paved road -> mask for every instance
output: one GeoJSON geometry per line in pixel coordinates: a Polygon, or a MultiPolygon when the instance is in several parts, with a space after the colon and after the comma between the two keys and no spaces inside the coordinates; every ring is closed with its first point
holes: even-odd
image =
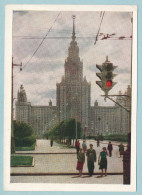
{"type": "MultiPolygon", "coordinates": [[[[50,147],[50,141],[48,140],[37,140],[37,146],[35,151],[33,151],[33,154],[28,154],[33,156],[35,161],[35,166],[33,167],[12,167],[11,169],[11,173],[66,173],[79,173],[76,169],[77,158],[76,154],[76,150],[73,148],[67,148],[61,145],[54,142],[54,143],[53,147],[50,147]],[[52,154],[43,154],[44,153],[54,153],[52,154]],[[68,153],[74,153],[72,154],[66,154],[68,153]],[[58,154],[53,154],[55,153],[60,153],[58,154]],[[67,153],[65,154],[60,154],[62,153],[67,153]]],[[[79,178],[76,176],[68,175],[70,176],[11,176],[11,182],[16,183],[55,183],[91,183],[118,184],[122,184],[123,182],[123,176],[121,175],[116,175],[118,176],[112,175],[108,175],[106,178],[105,176],[101,178],[100,177],[95,175],[91,178],[86,176],[79,178]]],[[[115,142],[111,142],[114,144],[113,149],[113,153],[112,157],[107,157],[108,159],[108,172],[122,172],[123,170],[123,163],[122,158],[119,158],[118,146],[116,146],[120,143],[115,142]]],[[[92,140],[87,140],[87,145],[89,148],[89,144],[92,143],[96,151],[98,157],[100,152],[102,149],[102,147],[107,146],[107,142],[105,141],[101,143],[100,142],[100,147],[97,147],[97,145],[96,141],[92,140]]],[[[95,163],[95,172],[101,172],[99,169],[98,163],[95,163]]],[[[87,172],[87,163],[85,159],[85,162],[83,172],[87,172]]],[[[80,142],[82,146],[82,141],[80,141],[80,142]]],[[[24,151],[23,154],[24,156],[24,151]]]]}
{"type": "MultiPolygon", "coordinates": [[[[34,157],[35,165],[34,167],[16,167],[11,168],[11,172],[14,173],[33,173],[31,172],[40,173],[45,172],[56,173],[63,172],[61,173],[77,172],[76,167],[77,159],[76,150],[73,148],[66,148],[56,143],[55,142],[53,147],[50,147],[50,142],[47,140],[38,140],[37,143],[37,147],[36,151],[32,154],[29,154],[34,157]],[[56,153],[54,152],[59,152],[59,154],[45,154],[40,155],[39,153],[37,156],[36,152],[50,152],[56,153]],[[60,154],[62,152],[68,153],[72,152],[75,154],[60,154]]],[[[119,158],[118,146],[114,145],[113,148],[113,153],[112,157],[107,157],[108,159],[108,172],[122,172],[122,158],[119,158]]],[[[107,146],[107,144],[101,143],[99,148],[94,146],[98,157],[101,151],[103,146],[107,146]]],[[[87,145],[89,148],[89,144],[92,143],[96,146],[96,142],[93,140],[89,140],[88,142],[87,140],[87,145]]],[[[87,160],[85,160],[84,168],[83,172],[87,172],[87,160]]],[[[95,171],[98,172],[100,171],[99,168],[97,161],[95,164],[95,171]]]]}
{"type": "Polygon", "coordinates": [[[80,184],[123,184],[123,176],[110,176],[108,175],[107,177],[103,176],[104,177],[94,176],[90,177],[86,176],[83,176],[80,178],[76,176],[37,176],[31,177],[33,176],[15,176],[11,177],[11,182],[14,183],[64,183],[75,184],[73,183],[80,184]]]}

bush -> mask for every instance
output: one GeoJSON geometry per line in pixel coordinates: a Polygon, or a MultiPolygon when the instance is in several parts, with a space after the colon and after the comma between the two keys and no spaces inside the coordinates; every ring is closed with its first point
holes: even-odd
{"type": "Polygon", "coordinates": [[[28,146],[26,147],[33,145],[34,144],[36,140],[36,136],[35,135],[31,135],[33,136],[23,137],[24,138],[15,137],[15,145],[16,147],[20,146],[23,147],[21,146],[25,147],[28,146]]]}
{"type": "Polygon", "coordinates": [[[24,137],[31,136],[33,134],[33,130],[31,126],[28,124],[21,122],[19,122],[15,121],[14,124],[14,136],[17,137],[24,137]]]}
{"type": "Polygon", "coordinates": [[[28,124],[21,122],[14,121],[14,129],[15,145],[17,147],[27,147],[31,146],[35,143],[36,139],[36,137],[33,133],[33,131],[32,127],[28,124]]]}
{"type": "Polygon", "coordinates": [[[107,140],[116,141],[123,142],[127,142],[128,140],[128,136],[124,134],[114,134],[105,136],[104,135],[104,139],[107,140]]]}

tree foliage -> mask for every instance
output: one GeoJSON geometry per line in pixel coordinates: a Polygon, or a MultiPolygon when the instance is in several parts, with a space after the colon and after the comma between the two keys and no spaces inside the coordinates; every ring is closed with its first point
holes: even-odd
{"type": "Polygon", "coordinates": [[[23,122],[15,121],[14,122],[14,136],[17,137],[22,137],[31,136],[33,134],[33,130],[31,126],[28,124],[23,122]]]}
{"type": "MultiPolygon", "coordinates": [[[[54,137],[54,139],[75,139],[76,137],[76,120],[71,118],[71,119],[66,120],[62,121],[59,123],[54,127],[50,130],[49,131],[47,134],[48,137],[54,137]]],[[[82,134],[82,130],[81,123],[79,122],[77,122],[77,138],[80,138],[82,134]]]]}
{"type": "Polygon", "coordinates": [[[36,140],[36,136],[34,135],[32,127],[28,124],[23,122],[14,121],[14,130],[15,146],[17,147],[22,146],[20,147],[24,146],[22,147],[30,146],[34,144],[36,140]]]}

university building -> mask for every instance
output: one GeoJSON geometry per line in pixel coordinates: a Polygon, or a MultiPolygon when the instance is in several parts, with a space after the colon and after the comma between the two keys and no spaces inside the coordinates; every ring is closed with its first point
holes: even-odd
{"type": "Polygon", "coordinates": [[[75,33],[75,29],[74,18],[73,21],[73,27],[72,40],[68,49],[68,56],[66,60],[65,59],[64,70],[65,72],[61,82],[57,84],[56,97],[56,101],[58,116],[59,120],[65,120],[71,118],[75,118],[76,120],[81,122],[83,129],[86,125],[88,128],[89,122],[89,118],[90,100],[91,96],[90,98],[91,90],[90,92],[91,83],[87,82],[86,77],[83,77],[83,63],[80,59],[79,54],[79,48],[75,39],[76,39],[75,33]]]}
{"type": "MultiPolygon", "coordinates": [[[[85,127],[87,130],[87,134],[89,135],[114,133],[127,133],[130,128],[129,120],[130,116],[128,111],[118,105],[112,106],[107,107],[99,106],[97,101],[95,101],[94,106],[91,106],[91,83],[87,81],[85,76],[83,76],[83,63],[80,59],[79,54],[79,48],[76,41],[75,31],[75,27],[74,18],[73,19],[73,26],[72,39],[70,45],[68,49],[68,55],[65,61],[64,68],[64,74],[62,77],[61,82],[56,84],[56,106],[53,106],[50,99],[49,105],[41,106],[34,106],[30,104],[32,103],[27,101],[27,96],[23,85],[20,86],[20,91],[18,91],[16,105],[16,120],[25,122],[30,124],[33,128],[36,135],[40,138],[51,128],[58,122],[64,120],[71,118],[75,118],[76,120],[81,122],[83,130],[85,127]]],[[[124,97],[117,97],[117,102],[130,109],[130,99],[127,95],[127,93],[130,97],[131,90],[129,86],[127,90],[124,97]]]]}
{"type": "Polygon", "coordinates": [[[43,137],[43,136],[47,131],[49,129],[55,125],[57,121],[57,113],[56,106],[53,106],[51,100],[50,101],[48,106],[32,106],[30,102],[27,101],[27,97],[23,85],[20,86],[20,91],[18,91],[16,105],[16,117],[15,117],[17,121],[24,122],[30,124],[33,128],[34,132],[39,138],[43,137]]]}
{"type": "Polygon", "coordinates": [[[90,113],[90,126],[88,134],[92,135],[101,134],[105,135],[110,134],[127,134],[130,130],[130,118],[131,96],[131,89],[129,85],[124,95],[123,93],[122,95],[121,90],[118,95],[121,95],[117,97],[116,102],[120,104],[121,105],[116,104],[113,106],[99,106],[98,102],[96,101],[95,100],[94,106],[91,106],[90,113]]]}

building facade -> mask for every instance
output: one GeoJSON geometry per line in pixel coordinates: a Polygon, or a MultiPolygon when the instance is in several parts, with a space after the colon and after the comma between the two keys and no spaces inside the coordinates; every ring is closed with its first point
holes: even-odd
{"type": "Polygon", "coordinates": [[[20,91],[18,91],[16,105],[16,120],[22,122],[24,122],[30,124],[33,128],[34,132],[37,136],[38,138],[42,138],[47,131],[54,126],[57,122],[57,115],[56,106],[53,106],[51,100],[50,101],[48,106],[39,106],[41,105],[36,106],[32,106],[30,102],[27,101],[27,97],[23,85],[20,86],[20,91]]]}
{"type": "Polygon", "coordinates": [[[128,86],[127,90],[123,95],[120,91],[116,99],[116,104],[113,106],[99,106],[97,101],[95,101],[94,106],[91,106],[90,113],[90,127],[88,133],[90,135],[94,135],[101,134],[105,135],[110,134],[126,134],[131,131],[130,130],[131,126],[129,125],[131,124],[130,120],[131,100],[131,90],[130,86],[128,86]]]}
{"type": "Polygon", "coordinates": [[[72,40],[68,49],[68,56],[66,60],[65,61],[64,68],[65,72],[61,82],[56,85],[57,88],[56,93],[56,102],[58,114],[59,121],[64,120],[71,118],[75,118],[76,120],[81,122],[83,129],[86,125],[88,128],[89,122],[89,113],[91,97],[90,95],[91,93],[90,89],[91,87],[91,83],[87,82],[86,77],[83,77],[83,63],[80,59],[79,54],[79,48],[75,39],[76,39],[75,32],[75,27],[74,18],[73,20],[73,27],[72,40]]]}
{"type": "Polygon", "coordinates": [[[56,106],[53,106],[50,99],[49,105],[41,106],[40,105],[36,106],[31,105],[31,102],[27,102],[27,96],[25,91],[23,85],[21,85],[17,95],[16,108],[16,120],[22,122],[29,123],[33,127],[34,131],[38,138],[42,138],[45,133],[54,126],[57,122],[71,118],[75,118],[76,120],[81,122],[82,127],[85,131],[87,135],[107,134],[111,134],[118,133],[127,134],[130,130],[130,113],[129,111],[131,107],[131,89],[129,85],[124,95],[120,91],[117,97],[115,106],[109,106],[107,107],[98,105],[98,101],[95,101],[94,106],[91,106],[91,83],[87,82],[86,77],[83,76],[83,63],[80,59],[79,54],[79,48],[76,41],[75,30],[75,18],[73,18],[73,26],[72,39],[70,45],[68,49],[68,56],[65,61],[64,68],[64,75],[62,78],[61,82],[56,84],[56,106]]]}

